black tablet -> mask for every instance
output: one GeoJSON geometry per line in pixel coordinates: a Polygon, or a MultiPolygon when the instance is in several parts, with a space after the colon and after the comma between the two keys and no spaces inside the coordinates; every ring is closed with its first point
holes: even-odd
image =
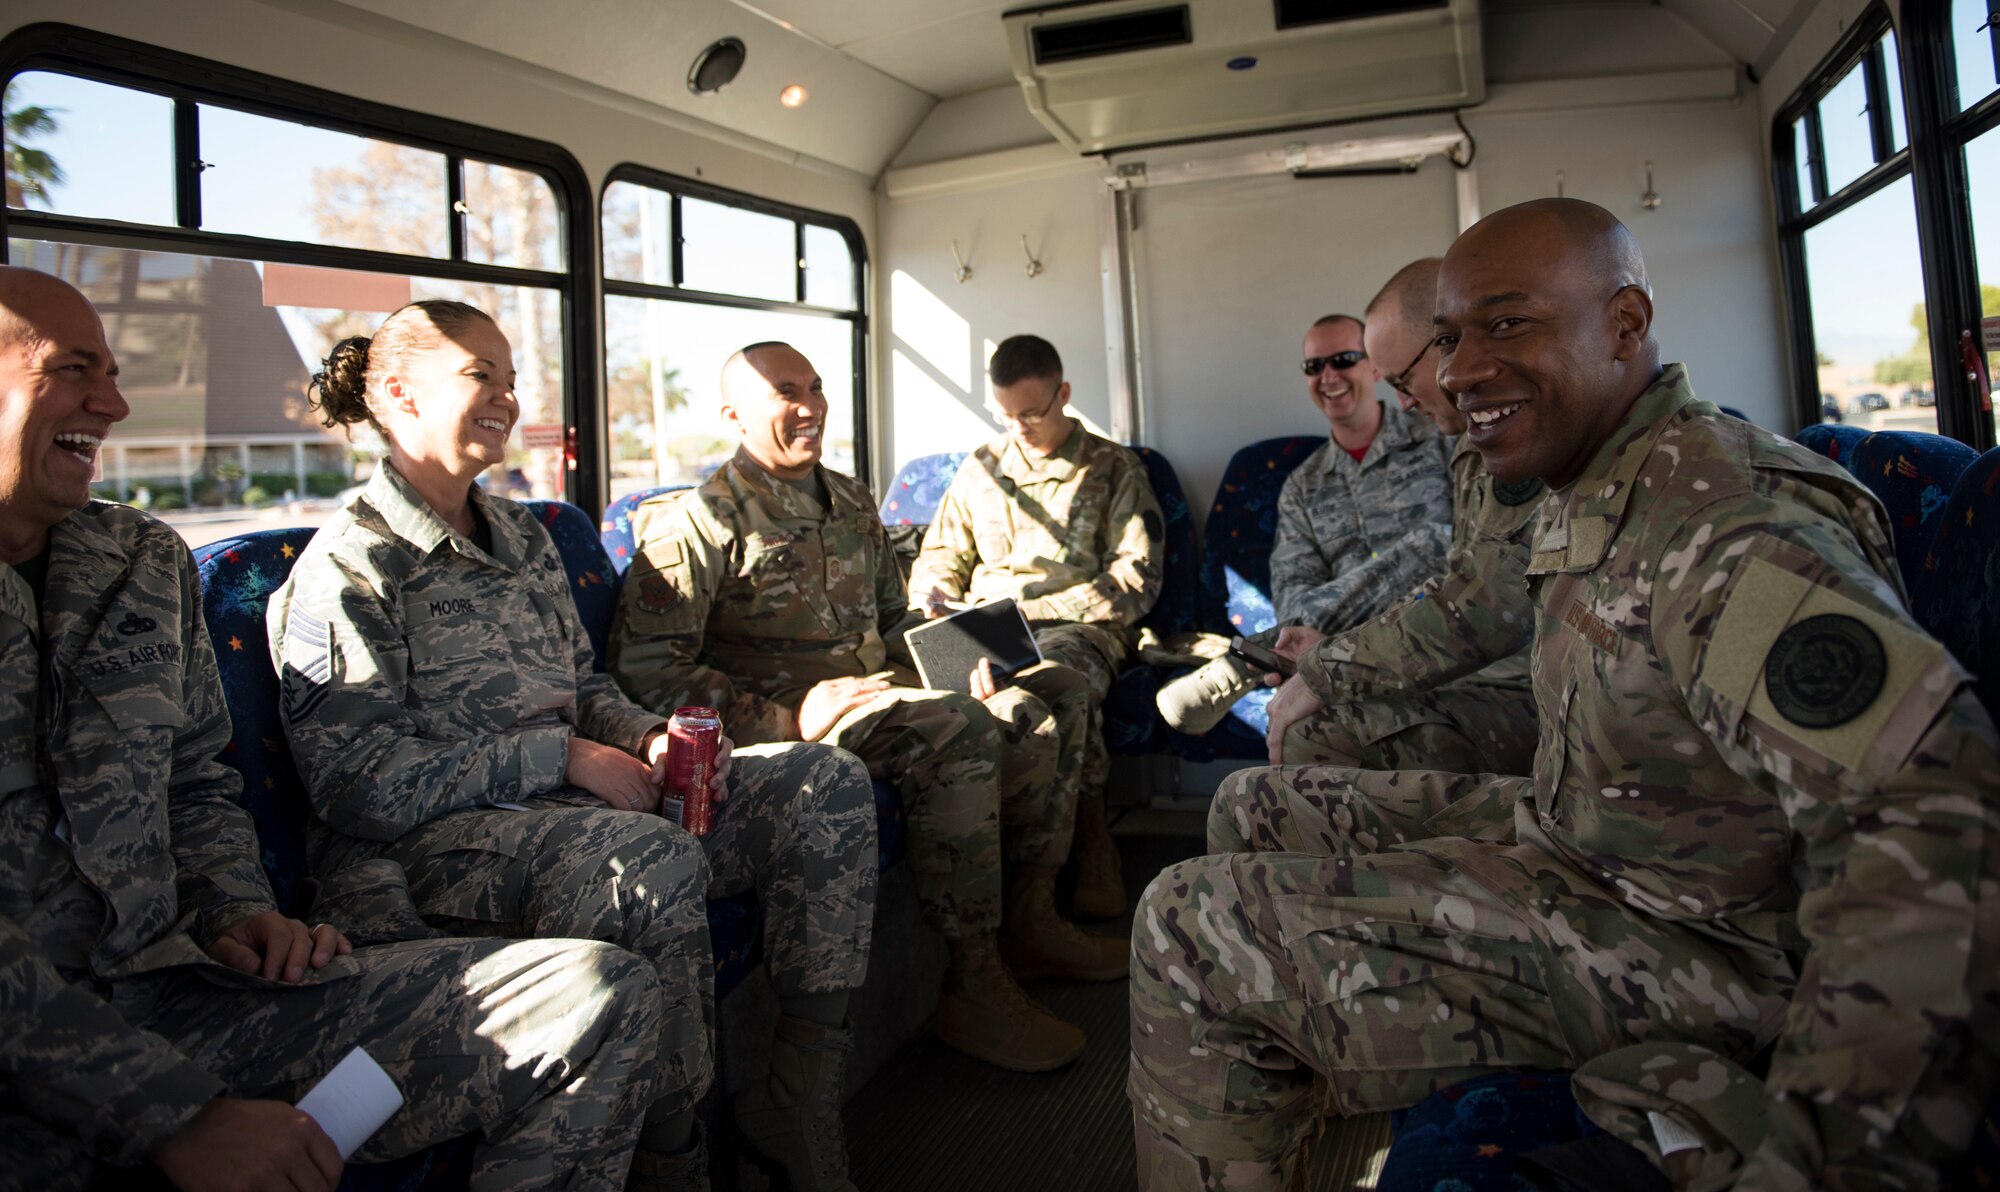
{"type": "Polygon", "coordinates": [[[906,639],[926,689],[969,693],[969,677],[981,657],[989,659],[995,687],[1007,686],[1013,675],[1041,663],[1043,657],[1026,621],[1013,598],[1004,598],[908,629],[906,639]]]}

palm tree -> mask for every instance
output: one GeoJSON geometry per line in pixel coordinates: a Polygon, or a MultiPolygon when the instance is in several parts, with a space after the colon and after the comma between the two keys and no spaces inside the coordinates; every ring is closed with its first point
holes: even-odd
{"type": "Polygon", "coordinates": [[[5,150],[5,202],[8,207],[23,208],[32,200],[51,207],[50,187],[61,185],[65,179],[64,171],[48,152],[21,143],[29,137],[57,132],[59,126],[55,117],[60,110],[35,105],[13,108],[14,85],[11,81],[0,95],[0,128],[4,128],[5,150]]]}

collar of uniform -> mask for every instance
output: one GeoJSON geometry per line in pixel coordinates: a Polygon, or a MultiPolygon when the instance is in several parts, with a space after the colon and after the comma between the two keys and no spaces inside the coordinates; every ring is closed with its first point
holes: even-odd
{"type": "Polygon", "coordinates": [[[65,664],[80,656],[89,635],[67,631],[92,620],[91,611],[107,605],[130,571],[132,561],[126,541],[101,525],[95,513],[108,507],[94,501],[71,513],[50,529],[48,574],[41,611],[41,627],[56,644],[51,656],[65,664]]]}
{"type": "Polygon", "coordinates": [[[1561,495],[1553,510],[1545,512],[1534,541],[1528,575],[1593,570],[1601,561],[1622,520],[1639,473],[1672,415],[1695,399],[1683,364],[1667,364],[1660,377],[1639,396],[1614,432],[1577,479],[1561,495]]]}
{"type": "MultiPolygon", "coordinates": [[[[394,534],[408,542],[422,554],[427,554],[448,540],[459,553],[475,558],[482,557],[470,540],[452,530],[420,494],[386,460],[379,464],[365,491],[366,498],[394,534]]],[[[495,515],[486,495],[474,484],[469,495],[486,519],[493,536],[496,560],[517,570],[522,553],[520,538],[495,515]]]]}
{"type": "Polygon", "coordinates": [[[1359,464],[1330,436],[1327,450],[1321,453],[1320,471],[1329,472],[1344,467],[1371,468],[1392,452],[1434,436],[1437,432],[1428,418],[1414,417],[1395,403],[1383,402],[1376,398],[1383,411],[1382,423],[1359,464]]]}
{"type": "Polygon", "coordinates": [[[1078,420],[1072,419],[1075,424],[1063,444],[1051,455],[1046,457],[1030,455],[1011,435],[1001,439],[1002,473],[1022,483],[1047,480],[1067,481],[1075,475],[1088,431],[1078,420]]]}
{"type": "Polygon", "coordinates": [[[872,507],[857,506],[833,479],[836,474],[822,463],[815,464],[815,472],[829,504],[824,509],[809,495],[775,477],[740,447],[726,469],[735,479],[731,482],[755,494],[766,508],[777,511],[781,518],[814,522],[854,513],[857,508],[867,508],[872,515],[872,507]]]}

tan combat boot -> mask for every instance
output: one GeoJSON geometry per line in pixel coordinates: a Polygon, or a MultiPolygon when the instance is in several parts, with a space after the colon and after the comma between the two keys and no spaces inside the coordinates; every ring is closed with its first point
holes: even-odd
{"type": "Polygon", "coordinates": [[[847,1055],[853,1046],[848,1033],[796,1018],[780,1017],[774,1037],[770,1075],[736,1094],[732,1106],[742,1138],[753,1150],[783,1168],[794,1192],[858,1192],[847,1176],[847,1156],[840,1111],[847,1055]]]}
{"type": "Polygon", "coordinates": [[[710,1188],[705,1130],[697,1122],[691,1143],[685,1151],[670,1154],[641,1148],[635,1150],[626,1185],[627,1192],[707,1192],[710,1188]]]}
{"type": "Polygon", "coordinates": [[[1007,1070],[1030,1072],[1053,1070],[1075,1060],[1087,1043],[1082,1032],[1031,1001],[1000,959],[995,939],[990,933],[970,940],[951,941],[951,967],[932,1023],[939,1040],[963,1052],[1007,1070]]]}
{"type": "Polygon", "coordinates": [[[1208,662],[1197,669],[1162,686],[1156,695],[1156,706],[1167,726],[1190,735],[1202,735],[1216,727],[1240,699],[1262,685],[1262,673],[1254,673],[1254,665],[1233,656],[1225,656],[1208,662]]]}
{"type": "Polygon", "coordinates": [[[1054,868],[1043,866],[1016,866],[1012,876],[1000,940],[1001,956],[1016,976],[1025,979],[1052,977],[1082,981],[1110,981],[1127,977],[1129,970],[1129,939],[1101,936],[1081,928],[1058,915],[1054,899],[1054,868]]]}
{"type": "Polygon", "coordinates": [[[1101,789],[1083,796],[1077,811],[1072,856],[1077,871],[1072,906],[1078,918],[1105,919],[1121,916],[1126,906],[1126,893],[1122,878],[1121,857],[1108,825],[1104,793],[1101,789]]]}

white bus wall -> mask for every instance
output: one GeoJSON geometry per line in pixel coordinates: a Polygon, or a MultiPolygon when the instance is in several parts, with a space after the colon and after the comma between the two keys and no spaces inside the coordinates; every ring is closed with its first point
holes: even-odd
{"type": "MultiPolygon", "coordinates": [[[[1769,115],[1838,36],[1838,19],[1809,14],[1796,41],[1775,62],[1786,92],[1770,99],[1735,59],[1663,8],[1577,5],[1487,15],[1490,100],[1464,117],[1479,146],[1473,169],[1479,213],[1558,191],[1603,204],[1631,226],[1647,255],[1665,358],[1689,362],[1698,392],[1781,432],[1793,429],[1768,165],[1769,115]],[[1648,160],[1661,204],[1643,210],[1648,160]]],[[[1359,313],[1383,281],[1405,261],[1444,250],[1460,226],[1458,181],[1450,165],[1433,158],[1416,175],[1312,180],[1270,176],[1141,190],[1133,243],[1141,404],[1137,438],[1174,462],[1198,519],[1204,518],[1224,465],[1235,448],[1271,434],[1326,434],[1297,369],[1300,339],[1312,319],[1335,310],[1359,313]]],[[[1081,413],[1108,426],[1105,312],[1099,254],[1101,160],[1067,157],[1014,108],[1019,95],[992,91],[940,103],[884,177],[878,213],[877,309],[878,451],[884,477],[914,455],[968,449],[994,433],[982,413],[984,347],[1019,330],[1047,335],[1062,352],[1081,413]],[[1019,240],[1024,231],[1046,270],[1027,279],[1019,240]],[[955,279],[954,239],[974,272],[963,284],[955,279]],[[978,145],[977,154],[941,159],[953,144],[978,145]],[[931,338],[946,359],[927,358],[931,338]]],[[[1429,115],[1120,155],[1156,165],[1234,156],[1295,140],[1327,141],[1453,129],[1449,116],[1429,115]]]]}

